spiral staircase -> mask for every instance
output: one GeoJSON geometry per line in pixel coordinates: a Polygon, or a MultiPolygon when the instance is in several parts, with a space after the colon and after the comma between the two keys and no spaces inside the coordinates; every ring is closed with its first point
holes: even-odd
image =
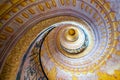
{"type": "Polygon", "coordinates": [[[0,80],[120,80],[120,0],[1,0],[0,3],[0,80]]]}

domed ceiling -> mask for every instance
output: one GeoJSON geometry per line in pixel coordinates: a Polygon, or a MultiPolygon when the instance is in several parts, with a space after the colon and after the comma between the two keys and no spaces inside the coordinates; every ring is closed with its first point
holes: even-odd
{"type": "Polygon", "coordinates": [[[0,3],[0,80],[120,80],[120,0],[1,0],[0,3]]]}

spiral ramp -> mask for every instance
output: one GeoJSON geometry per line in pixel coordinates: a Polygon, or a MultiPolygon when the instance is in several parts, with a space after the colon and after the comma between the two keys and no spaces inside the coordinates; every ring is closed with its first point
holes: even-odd
{"type": "Polygon", "coordinates": [[[120,80],[120,0],[1,0],[0,3],[0,80],[120,80]]]}

